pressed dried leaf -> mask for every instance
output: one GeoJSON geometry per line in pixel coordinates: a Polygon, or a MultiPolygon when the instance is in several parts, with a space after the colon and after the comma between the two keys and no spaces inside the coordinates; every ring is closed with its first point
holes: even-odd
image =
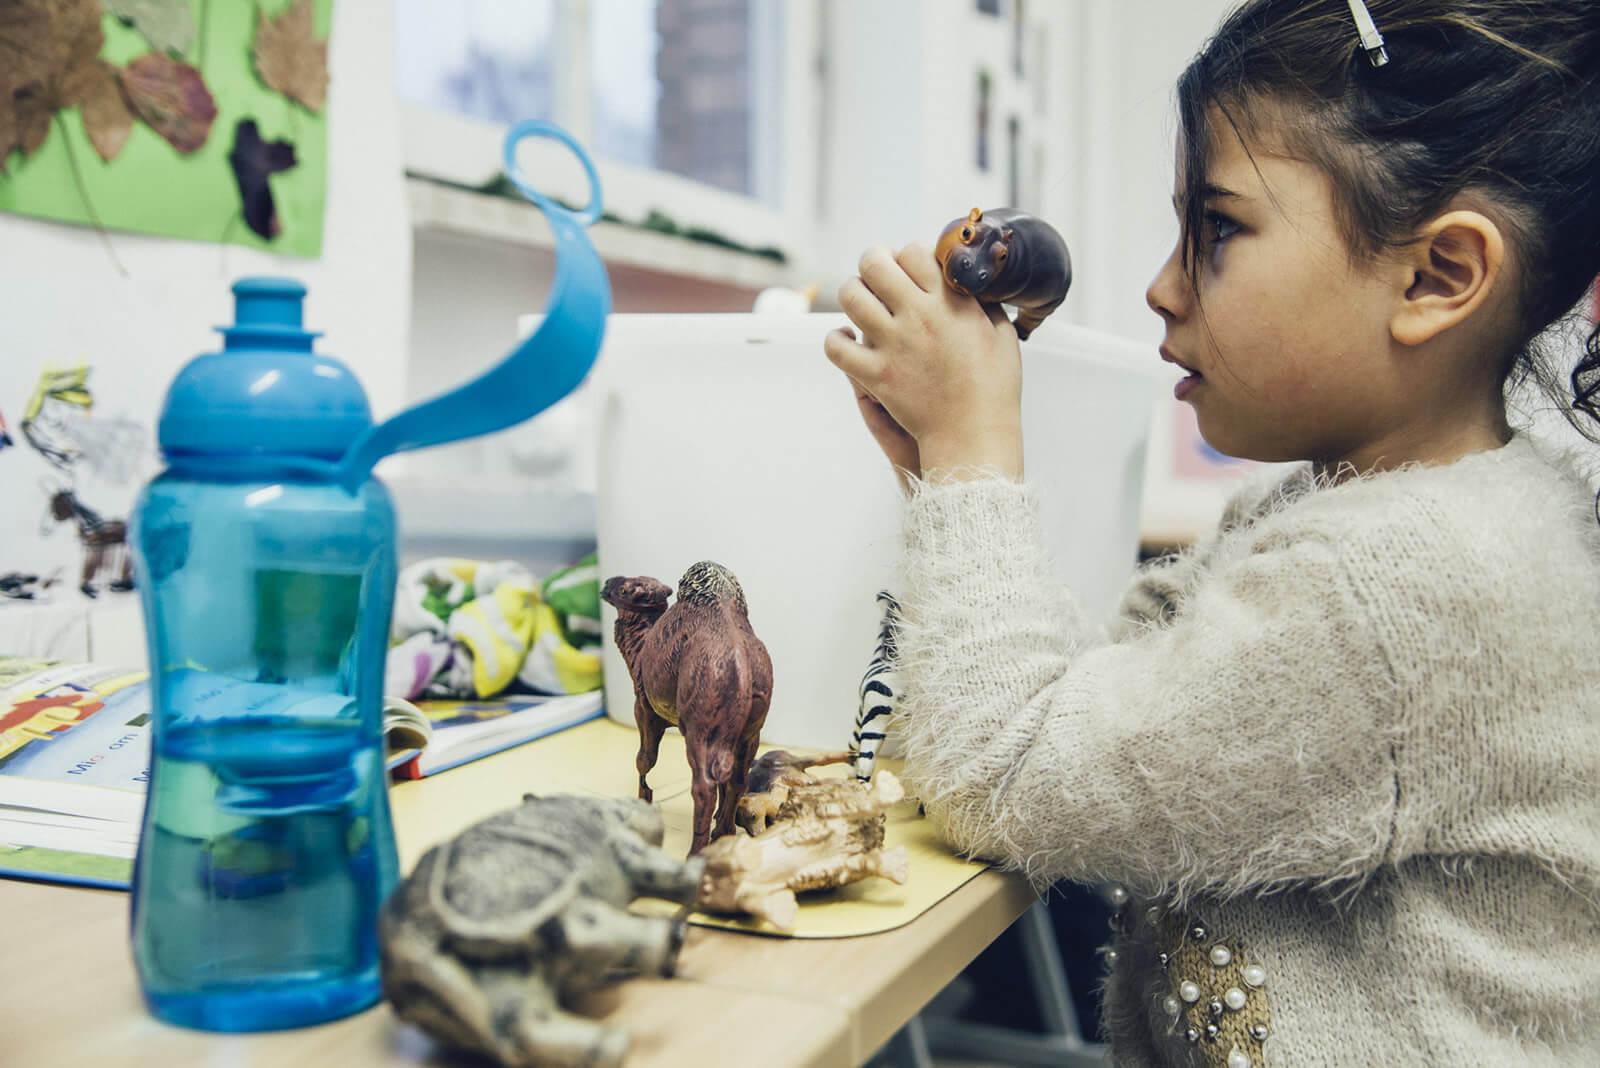
{"type": "Polygon", "coordinates": [[[131,110],[182,154],[193,153],[205,144],[217,112],[213,97],[196,69],[163,53],[151,52],[135,58],[121,72],[121,84],[131,110]]]}
{"type": "Polygon", "coordinates": [[[297,0],[275,19],[270,19],[258,7],[258,20],[253,60],[257,73],[267,87],[300,103],[312,112],[320,113],[325,105],[329,78],[327,70],[327,42],[314,36],[314,10],[311,0],[297,0]]]}
{"type": "Polygon", "coordinates": [[[40,0],[0,0],[0,99],[8,104],[14,92],[32,82],[45,83],[54,67],[50,17],[40,0]]]}
{"type": "Polygon", "coordinates": [[[17,142],[25,154],[30,156],[42,146],[50,131],[52,119],[55,111],[45,93],[45,87],[39,83],[34,83],[18,91],[13,98],[13,110],[17,142]]]}
{"type": "Polygon", "coordinates": [[[243,119],[237,124],[234,143],[229,158],[241,195],[243,216],[248,227],[264,239],[274,239],[281,231],[268,179],[271,174],[293,168],[297,162],[293,145],[287,141],[266,142],[260,137],[256,122],[252,119],[243,119]]]}
{"type": "Polygon", "coordinates": [[[59,81],[52,87],[56,109],[71,107],[81,103],[98,79],[97,62],[104,40],[99,0],[50,0],[47,6],[53,13],[58,63],[59,81]]]}
{"type": "Polygon", "coordinates": [[[192,14],[187,0],[104,0],[106,10],[124,22],[133,26],[156,50],[181,55],[187,54],[193,42],[195,27],[192,14]]]}
{"type": "Polygon", "coordinates": [[[82,102],[98,79],[97,56],[104,42],[98,0],[0,0],[0,102],[10,104],[10,124],[0,123],[0,163],[17,143],[31,156],[46,140],[54,113],[82,102]]]}
{"type": "Polygon", "coordinates": [[[0,176],[6,175],[6,162],[17,143],[17,134],[13,108],[10,103],[9,96],[2,96],[0,100],[0,176]]]}
{"type": "Polygon", "coordinates": [[[119,154],[130,132],[134,117],[128,107],[122,92],[116,68],[105,62],[99,61],[100,76],[82,105],[83,122],[88,139],[102,159],[109,162],[119,154]]]}

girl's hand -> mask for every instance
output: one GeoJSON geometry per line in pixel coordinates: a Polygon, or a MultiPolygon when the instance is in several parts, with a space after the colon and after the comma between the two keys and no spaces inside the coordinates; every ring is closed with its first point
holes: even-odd
{"type": "MultiPolygon", "coordinates": [[[[860,413],[869,431],[894,468],[903,494],[908,491],[910,477],[921,477],[922,471],[917,442],[887,411],[877,400],[858,383],[851,379],[851,384],[860,413]]],[[[838,331],[853,342],[856,338],[855,331],[847,327],[838,331]]]]}
{"type": "Polygon", "coordinates": [[[948,288],[929,247],[915,243],[894,254],[879,246],[868,250],[860,261],[860,277],[847,282],[839,291],[840,306],[860,331],[860,341],[848,328],[830,332],[823,345],[828,358],[852,380],[869,429],[895,466],[924,476],[937,471],[949,477],[968,477],[978,468],[988,468],[1014,479],[1022,476],[1020,351],[1015,330],[997,305],[989,308],[948,288]]]}

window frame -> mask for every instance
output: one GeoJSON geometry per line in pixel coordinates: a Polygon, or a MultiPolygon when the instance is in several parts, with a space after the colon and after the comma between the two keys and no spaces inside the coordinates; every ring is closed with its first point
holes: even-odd
{"type": "MultiPolygon", "coordinates": [[[[642,222],[651,211],[663,212],[681,227],[705,227],[750,246],[782,245],[786,227],[783,154],[795,147],[795,132],[787,130],[783,88],[793,80],[793,73],[785,68],[781,77],[754,80],[769,87],[753,96],[752,160],[761,159],[751,174],[752,185],[771,199],[734,193],[667,171],[636,166],[600,157],[592,158],[602,186],[605,211],[630,223],[642,222]],[[783,130],[775,137],[763,131],[783,130]]],[[[508,125],[428,107],[397,95],[399,137],[405,174],[469,187],[484,184],[503,172],[502,147],[508,125]]],[[[592,141],[592,87],[590,81],[590,0],[565,0],[557,4],[552,34],[554,73],[551,119],[587,147],[592,141]]],[[[588,200],[587,178],[564,145],[531,138],[519,147],[519,161],[524,173],[537,173],[540,191],[576,203],[588,200]]],[[[752,36],[761,35],[752,52],[788,66],[782,39],[792,30],[793,6],[777,0],[750,0],[752,36]]]]}

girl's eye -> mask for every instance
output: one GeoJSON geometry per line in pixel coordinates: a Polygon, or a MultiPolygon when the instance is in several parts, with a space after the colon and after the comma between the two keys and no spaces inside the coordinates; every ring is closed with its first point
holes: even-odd
{"type": "Polygon", "coordinates": [[[1204,217],[1204,243],[1208,248],[1223,243],[1240,231],[1240,225],[1230,218],[1217,212],[1207,211],[1204,217]]]}

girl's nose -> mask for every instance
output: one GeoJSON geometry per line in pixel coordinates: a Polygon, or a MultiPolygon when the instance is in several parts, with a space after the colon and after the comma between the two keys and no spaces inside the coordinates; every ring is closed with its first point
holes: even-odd
{"type": "Polygon", "coordinates": [[[1186,310],[1191,294],[1188,282],[1180,263],[1180,247],[1176,245],[1146,290],[1146,299],[1149,307],[1165,320],[1180,319],[1186,310]]]}

